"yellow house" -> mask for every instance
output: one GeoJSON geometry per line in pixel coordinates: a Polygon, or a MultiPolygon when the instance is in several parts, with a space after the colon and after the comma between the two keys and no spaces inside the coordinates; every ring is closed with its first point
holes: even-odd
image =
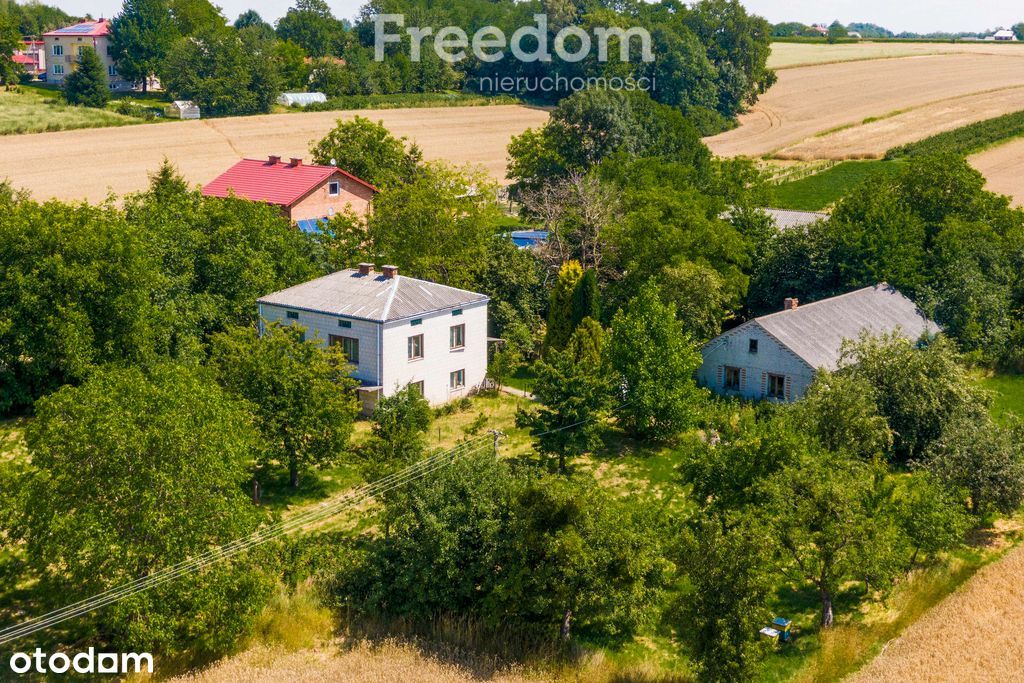
{"type": "Polygon", "coordinates": [[[92,48],[99,57],[106,71],[109,86],[113,90],[124,90],[133,88],[134,84],[122,78],[118,73],[116,64],[111,53],[110,20],[101,18],[97,21],[88,21],[58,29],[43,34],[47,67],[46,81],[60,85],[77,63],[79,54],[84,47],[92,48]]]}

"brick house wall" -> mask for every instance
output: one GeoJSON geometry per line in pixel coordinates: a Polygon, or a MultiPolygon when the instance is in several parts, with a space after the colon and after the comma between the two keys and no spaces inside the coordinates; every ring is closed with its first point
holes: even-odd
{"type": "Polygon", "coordinates": [[[357,215],[365,215],[369,213],[374,192],[369,188],[339,173],[328,178],[313,190],[284,210],[285,214],[293,221],[330,217],[350,207],[357,215]],[[338,195],[332,196],[330,190],[333,183],[338,183],[338,195]]]}

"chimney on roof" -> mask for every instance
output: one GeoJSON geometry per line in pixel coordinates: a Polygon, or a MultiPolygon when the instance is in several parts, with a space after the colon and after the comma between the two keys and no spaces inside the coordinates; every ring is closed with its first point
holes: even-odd
{"type": "Polygon", "coordinates": [[[382,268],[383,275],[385,278],[392,279],[398,275],[398,267],[393,265],[383,265],[382,268]]]}
{"type": "Polygon", "coordinates": [[[797,298],[788,297],[784,299],[784,305],[783,310],[796,310],[799,305],[799,299],[797,298]]]}
{"type": "Polygon", "coordinates": [[[290,158],[290,165],[294,167],[298,167],[302,165],[302,158],[297,158],[294,157],[290,158]]]}
{"type": "Polygon", "coordinates": [[[278,155],[269,155],[268,160],[269,164],[273,165],[278,163],[281,161],[281,157],[278,155]]]}
{"type": "Polygon", "coordinates": [[[360,275],[370,275],[373,271],[373,264],[364,262],[358,264],[358,271],[360,275]]]}

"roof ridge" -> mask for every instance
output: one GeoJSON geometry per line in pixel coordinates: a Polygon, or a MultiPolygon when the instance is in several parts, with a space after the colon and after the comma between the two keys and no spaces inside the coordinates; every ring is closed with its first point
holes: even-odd
{"type": "MultiPolygon", "coordinates": [[[[818,304],[830,302],[869,290],[875,290],[881,287],[889,287],[888,283],[883,282],[875,285],[871,285],[840,294],[804,304],[800,304],[794,309],[777,311],[754,318],[753,320],[757,321],[781,315],[800,311],[818,304]]],[[[901,292],[893,288],[893,291],[903,296],[901,292]]]]}
{"type": "Polygon", "coordinates": [[[399,279],[403,276],[397,275],[393,276],[393,283],[384,306],[383,312],[381,317],[385,320],[388,319],[391,307],[398,289],[399,279]]]}

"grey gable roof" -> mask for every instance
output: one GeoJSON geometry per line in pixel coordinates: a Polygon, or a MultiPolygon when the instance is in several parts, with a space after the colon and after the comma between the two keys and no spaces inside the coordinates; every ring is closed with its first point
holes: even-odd
{"type": "Polygon", "coordinates": [[[758,327],[811,368],[837,369],[843,341],[855,340],[865,331],[875,334],[892,333],[898,329],[905,338],[916,340],[925,334],[933,335],[941,331],[940,327],[924,315],[913,302],[887,283],[882,283],[845,294],[755,318],[723,334],[707,343],[702,350],[705,354],[719,346],[729,338],[742,335],[745,330],[758,327]]]}
{"type": "Polygon", "coordinates": [[[939,332],[939,326],[927,318],[912,301],[888,284],[882,283],[834,297],[799,306],[793,310],[786,310],[760,317],[752,321],[812,367],[833,370],[837,368],[842,345],[845,340],[855,340],[865,331],[875,334],[890,333],[899,329],[902,335],[912,340],[939,332]]]}
{"type": "Polygon", "coordinates": [[[808,225],[820,220],[824,220],[830,217],[830,213],[771,208],[763,208],[762,210],[773,220],[780,231],[785,231],[791,229],[808,225]]]}
{"type": "Polygon", "coordinates": [[[274,305],[328,314],[380,322],[385,322],[490,300],[486,295],[400,275],[388,278],[376,272],[361,276],[357,270],[350,269],[341,271],[258,298],[258,303],[274,305]]]}

